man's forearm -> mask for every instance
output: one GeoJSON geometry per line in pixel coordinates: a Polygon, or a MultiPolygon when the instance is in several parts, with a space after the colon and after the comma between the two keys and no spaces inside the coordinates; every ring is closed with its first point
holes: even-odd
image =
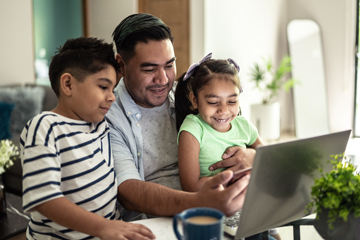
{"type": "Polygon", "coordinates": [[[124,208],[131,211],[135,211],[153,215],[162,216],[171,216],[176,214],[186,209],[191,207],[200,206],[196,197],[194,193],[185,192],[171,189],[158,184],[137,180],[130,179],[123,182],[118,188],[118,200],[124,208]]]}

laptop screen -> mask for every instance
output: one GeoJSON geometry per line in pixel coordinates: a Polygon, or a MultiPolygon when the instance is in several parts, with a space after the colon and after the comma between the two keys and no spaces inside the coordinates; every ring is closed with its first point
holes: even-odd
{"type": "Polygon", "coordinates": [[[314,182],[314,177],[320,177],[319,168],[322,168],[324,172],[328,172],[333,168],[329,162],[331,155],[344,153],[350,134],[351,130],[350,130],[282,143],[264,146],[258,148],[255,156],[249,184],[236,235],[236,239],[239,239],[274,228],[306,216],[305,209],[311,199],[311,187],[314,182]]]}

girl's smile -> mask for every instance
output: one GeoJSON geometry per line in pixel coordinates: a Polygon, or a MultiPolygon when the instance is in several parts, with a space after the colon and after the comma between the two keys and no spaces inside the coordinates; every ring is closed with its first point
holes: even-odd
{"type": "Polygon", "coordinates": [[[225,75],[218,75],[213,79],[205,86],[198,92],[198,96],[196,99],[193,93],[190,93],[190,98],[192,101],[194,107],[197,108],[202,119],[214,129],[220,132],[228,132],[231,128],[231,121],[238,115],[239,109],[239,97],[240,91],[238,87],[234,84],[232,80],[226,78],[225,75]]]}

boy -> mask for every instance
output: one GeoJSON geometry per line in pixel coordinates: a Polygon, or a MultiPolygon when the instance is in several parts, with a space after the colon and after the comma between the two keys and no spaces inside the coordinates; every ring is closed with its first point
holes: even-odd
{"type": "Polygon", "coordinates": [[[115,221],[120,217],[116,208],[117,187],[112,155],[109,140],[109,129],[104,117],[115,99],[113,91],[118,82],[119,65],[114,58],[113,45],[94,38],[69,39],[53,58],[49,70],[51,85],[58,98],[58,105],[52,111],[39,114],[27,123],[21,135],[21,156],[23,168],[23,211],[31,213],[31,219],[26,232],[27,239],[139,239],[149,239],[155,237],[150,230],[141,225],[115,221]]]}

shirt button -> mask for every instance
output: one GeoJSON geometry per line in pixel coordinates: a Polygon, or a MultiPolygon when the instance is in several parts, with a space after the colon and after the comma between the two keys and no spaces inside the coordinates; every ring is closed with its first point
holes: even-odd
{"type": "Polygon", "coordinates": [[[128,111],[127,114],[130,115],[132,113],[128,111]]]}
{"type": "Polygon", "coordinates": [[[140,114],[136,114],[136,117],[140,117],[140,114]]]}
{"type": "Polygon", "coordinates": [[[138,151],[137,156],[140,156],[140,153],[138,151]]]}
{"type": "Polygon", "coordinates": [[[138,123],[135,125],[138,127],[141,125],[138,123]]]}

